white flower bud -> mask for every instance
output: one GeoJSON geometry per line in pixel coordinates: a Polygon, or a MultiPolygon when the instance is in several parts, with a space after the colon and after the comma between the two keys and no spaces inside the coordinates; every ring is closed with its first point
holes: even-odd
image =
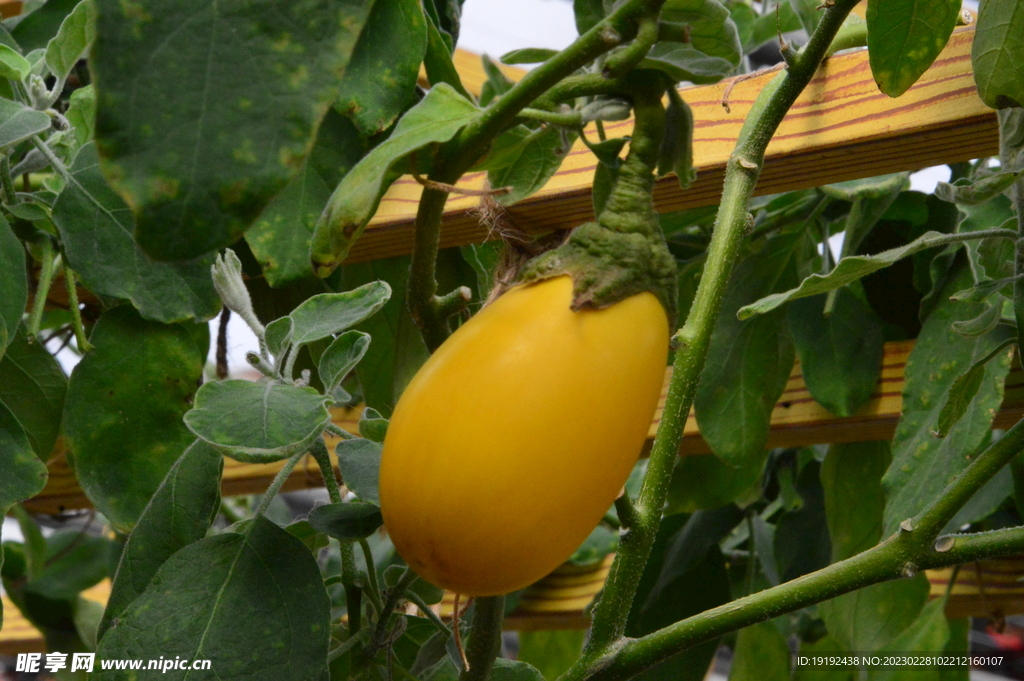
{"type": "Polygon", "coordinates": [[[224,305],[237,314],[246,322],[258,337],[263,338],[264,334],[264,326],[260,323],[253,310],[251,300],[243,279],[241,262],[232,250],[227,249],[223,255],[218,255],[211,269],[213,284],[224,305]]]}

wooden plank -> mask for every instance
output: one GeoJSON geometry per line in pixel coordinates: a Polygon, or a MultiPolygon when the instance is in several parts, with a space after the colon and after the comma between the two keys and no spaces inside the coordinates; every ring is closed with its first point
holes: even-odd
{"type": "MultiPolygon", "coordinates": [[[[846,418],[836,417],[815,402],[804,382],[800,366],[797,362],[784,391],[772,413],[768,447],[787,447],[826,443],[866,441],[892,438],[901,410],[905,366],[914,341],[886,343],[879,382],[872,398],[857,414],[846,418]]],[[[50,463],[50,480],[40,495],[26,502],[24,506],[33,512],[51,514],[88,507],[89,502],[82,492],[61,451],[63,444],[58,443],[58,454],[50,463]]],[[[264,491],[283,464],[245,464],[226,458],[222,486],[224,496],[264,491]]],[[[995,420],[996,427],[1006,428],[1024,415],[1024,371],[1017,366],[1010,373],[1003,405],[995,420]]],[[[320,487],[323,482],[316,465],[307,457],[296,468],[284,487],[285,490],[320,487]]],[[[699,433],[695,417],[692,412],[686,424],[679,454],[686,455],[705,454],[711,451],[699,433]]],[[[334,410],[334,420],[341,428],[357,433],[360,407],[348,410],[334,410]]],[[[647,449],[653,439],[661,416],[671,371],[670,367],[666,372],[661,399],[648,434],[647,449]]],[[[332,451],[337,440],[329,437],[328,444],[332,451]]]]}
{"type": "MultiPolygon", "coordinates": [[[[895,100],[877,91],[864,49],[829,58],[786,117],[769,148],[757,193],[769,194],[881,174],[967,160],[997,153],[998,137],[996,114],[979,100],[973,80],[970,57],[973,27],[958,29],[933,65],[907,93],[895,100]]],[[[660,180],[654,197],[660,212],[716,204],[720,195],[724,166],[755,97],[772,73],[741,81],[736,79],[708,86],[681,89],[695,116],[694,155],[699,177],[688,190],[681,190],[673,177],[660,180]],[[728,84],[734,85],[729,97],[730,113],[720,105],[728,84]]],[[[560,171],[536,194],[507,210],[518,226],[533,234],[572,227],[592,218],[591,182],[596,160],[581,142],[570,150],[560,171]]],[[[404,255],[411,251],[413,222],[421,188],[411,177],[402,177],[386,193],[376,215],[353,249],[347,263],[404,255]]],[[[441,235],[442,247],[481,242],[489,237],[474,214],[480,198],[454,195],[447,204],[441,235]]],[[[459,184],[472,189],[483,188],[486,173],[468,173],[459,184]]],[[[605,126],[610,135],[628,135],[633,123],[626,121],[605,126]]]]}

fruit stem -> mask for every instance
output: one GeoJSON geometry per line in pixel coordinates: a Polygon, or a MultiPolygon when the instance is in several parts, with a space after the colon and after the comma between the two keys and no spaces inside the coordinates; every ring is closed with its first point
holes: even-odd
{"type": "Polygon", "coordinates": [[[466,647],[466,658],[469,666],[460,674],[459,681],[486,681],[490,675],[495,659],[501,650],[501,629],[504,613],[504,596],[477,597],[474,601],[475,607],[469,641],[466,647]]]}
{"type": "Polygon", "coordinates": [[[824,13],[818,26],[807,45],[790,66],[766,84],[757,98],[743,126],[735,149],[727,165],[722,198],[702,277],[686,322],[674,337],[677,347],[674,360],[674,372],[668,391],[665,407],[636,505],[636,525],[624,534],[600,601],[594,607],[592,635],[582,657],[566,674],[566,678],[577,679],[589,677],[599,659],[611,654],[621,642],[634,596],[654,541],[687,416],[690,409],[728,280],[747,231],[748,206],[762,166],[766,147],[787,112],[814,75],[833,37],[857,0],[837,0],[824,13]]]}

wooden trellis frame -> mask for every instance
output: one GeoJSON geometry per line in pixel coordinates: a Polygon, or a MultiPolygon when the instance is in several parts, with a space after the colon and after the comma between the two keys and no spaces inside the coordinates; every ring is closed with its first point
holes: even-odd
{"type": "MultiPolygon", "coordinates": [[[[970,62],[973,28],[958,29],[929,71],[903,97],[891,99],[876,90],[864,50],[830,57],[788,114],[768,149],[758,194],[775,193],[846,180],[993,155],[999,149],[996,115],[977,98],[970,62]]],[[[772,414],[768,447],[891,439],[902,406],[903,372],[913,341],[886,344],[881,377],[871,402],[854,417],[836,418],[814,402],[806,388],[798,364],[772,414]]],[[[680,90],[695,115],[694,151],[699,179],[685,193],[672,177],[660,180],[654,197],[661,212],[715,204],[719,197],[725,163],[753,101],[769,74],[754,77],[680,90]],[[729,113],[721,105],[728,89],[729,113]]],[[[582,143],[576,143],[558,173],[538,193],[508,210],[508,217],[531,234],[569,228],[592,218],[590,183],[595,162],[582,143]]],[[[420,187],[412,178],[401,178],[385,196],[377,214],[351,253],[348,263],[385,258],[411,252],[412,228],[420,187]]],[[[603,584],[603,573],[593,578],[574,585],[571,610],[556,608],[559,584],[541,584],[508,622],[515,629],[586,627],[581,604],[603,584]]],[[[90,505],[61,455],[50,463],[50,481],[42,493],[24,504],[33,513],[57,513],[90,505]]],[[[489,236],[475,218],[476,196],[453,196],[446,207],[441,237],[442,247],[482,242],[489,236]]],[[[271,481],[281,465],[249,465],[226,459],[222,490],[225,495],[259,492],[271,481]]],[[[5,597],[5,625],[0,637],[0,654],[44,649],[42,639],[5,597]]],[[[1024,371],[1015,367],[1007,381],[1006,397],[994,425],[1005,428],[1024,414],[1024,371]]],[[[461,52],[455,58],[469,90],[477,91],[484,78],[476,57],[461,52]]],[[[310,462],[298,466],[283,489],[323,486],[317,467],[310,462]]],[[[691,413],[680,452],[685,455],[708,453],[691,413]]],[[[358,426],[358,410],[335,411],[335,423],[354,432],[358,426]]],[[[465,176],[459,185],[481,189],[486,178],[484,172],[465,176]]],[[[629,134],[631,121],[605,126],[610,135],[629,134]]],[[[1024,607],[1024,588],[1009,594],[1014,607],[1024,607]]],[[[652,438],[662,410],[660,406],[648,436],[652,438]]],[[[93,599],[104,600],[104,587],[97,587],[93,599]]],[[[940,585],[944,576],[936,573],[933,580],[940,585]]]]}

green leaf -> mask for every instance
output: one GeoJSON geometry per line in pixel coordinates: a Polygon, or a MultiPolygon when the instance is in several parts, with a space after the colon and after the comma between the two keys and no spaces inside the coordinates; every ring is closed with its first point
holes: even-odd
{"type": "MultiPolygon", "coordinates": [[[[738,31],[730,16],[729,12],[718,0],[668,0],[663,7],[660,20],[667,23],[688,27],[690,43],[676,43],[663,50],[658,48],[661,43],[655,45],[648,57],[664,61],[668,53],[677,52],[680,47],[690,46],[707,57],[721,59],[735,67],[739,64],[742,53],[738,31]]],[[[673,61],[684,64],[691,64],[689,58],[681,59],[677,58],[673,61]]],[[[716,82],[707,80],[694,82],[716,82]]]]}
{"type": "Polygon", "coordinates": [[[423,64],[430,86],[443,82],[448,84],[466,99],[472,101],[473,97],[465,88],[452,60],[451,45],[446,41],[444,32],[435,25],[433,17],[428,12],[427,31],[427,45],[423,60],[423,64]]]}
{"type": "Polygon", "coordinates": [[[875,546],[881,540],[885,499],[881,480],[892,459],[888,441],[870,442],[833,444],[829,448],[821,470],[821,482],[824,493],[824,506],[832,549],[832,563],[844,560],[875,546]]]}
{"type": "MultiPolygon", "coordinates": [[[[981,238],[977,233],[948,234],[932,231],[928,231],[908,244],[869,256],[850,256],[839,261],[834,269],[827,275],[812,274],[801,282],[799,287],[780,293],[772,294],[742,308],[737,312],[740,320],[771,311],[788,301],[828,292],[846,285],[871,273],[889,266],[904,257],[933,247],[981,238]]],[[[1011,230],[990,230],[985,236],[1012,239],[1017,235],[1011,230]]]]}
{"type": "Polygon", "coordinates": [[[385,419],[374,409],[368,407],[365,408],[358,425],[360,434],[364,437],[378,443],[383,443],[389,426],[389,421],[385,419]]]}
{"type": "Polygon", "coordinates": [[[96,104],[96,96],[94,88],[91,84],[77,89],[71,94],[69,105],[64,115],[73,128],[73,133],[76,145],[80,147],[92,140],[94,135],[96,104]]]}
{"type": "Polygon", "coordinates": [[[951,300],[971,302],[981,302],[985,300],[994,293],[1012,284],[1020,278],[1020,274],[1015,276],[994,280],[987,279],[983,280],[976,285],[953,294],[951,300]]]}
{"type": "Polygon", "coordinates": [[[668,90],[669,104],[666,110],[665,121],[665,131],[659,155],[658,168],[659,177],[673,171],[676,175],[681,188],[687,189],[696,177],[696,173],[693,168],[693,146],[692,141],[694,124],[692,110],[673,87],[668,90]]]}
{"type": "Polygon", "coordinates": [[[553,126],[546,126],[533,131],[523,143],[515,147],[514,160],[488,172],[488,181],[492,187],[512,187],[511,191],[496,198],[501,205],[511,205],[529,196],[542,188],[558,169],[578,134],[553,126]]]}
{"type": "Polygon", "coordinates": [[[845,236],[840,257],[844,258],[857,253],[860,246],[872,229],[880,220],[899,196],[909,185],[909,173],[898,173],[888,175],[823,186],[824,193],[835,198],[851,201],[852,205],[844,223],[845,236]]]}
{"type": "Polygon", "coordinates": [[[198,440],[189,446],[173,465],[145,508],[122,550],[105,613],[99,627],[100,638],[114,624],[128,606],[145,591],[160,567],[177,551],[205,537],[219,509],[221,472],[223,468],[223,457],[207,443],[198,440]]]}
{"type": "Polygon", "coordinates": [[[383,520],[380,509],[376,504],[363,502],[350,502],[346,503],[336,503],[318,506],[311,511],[308,518],[310,523],[315,529],[339,540],[348,541],[363,539],[371,535],[383,524],[383,520]]]}
{"type": "Polygon", "coordinates": [[[544,677],[539,670],[524,661],[515,660],[510,660],[502,658],[496,659],[490,676],[488,681],[544,681],[544,677]]]}
{"type": "Polygon", "coordinates": [[[448,141],[464,126],[478,114],[479,109],[446,83],[439,83],[432,88],[423,99],[404,114],[387,140],[376,147],[348,172],[334,191],[314,231],[311,248],[313,261],[320,269],[320,273],[328,272],[342,262],[374,213],[384,192],[396,176],[393,170],[397,163],[413,152],[432,143],[448,141]]]}
{"type": "Polygon", "coordinates": [[[18,52],[14,49],[6,45],[0,44],[0,77],[20,82],[24,80],[31,70],[31,64],[18,52]]]}
{"type": "Polygon", "coordinates": [[[845,650],[871,652],[900,650],[892,646],[894,638],[914,622],[928,598],[929,582],[922,573],[911,578],[880,583],[857,590],[819,604],[818,610],[828,629],[829,633],[845,650]]]}
{"type": "Polygon", "coordinates": [[[665,513],[691,513],[698,510],[716,508],[732,502],[754,488],[761,478],[761,469],[755,466],[737,468],[730,466],[717,457],[705,455],[706,456],[682,456],[677,459],[670,484],[667,499],[668,509],[665,513]]]}
{"type": "Polygon", "coordinates": [[[979,205],[1008,189],[1015,182],[1024,176],[1024,169],[1014,172],[999,172],[979,178],[973,181],[963,178],[953,183],[938,182],[934,194],[944,201],[967,205],[979,205]]]}
{"type": "Polygon", "coordinates": [[[344,484],[362,501],[379,504],[379,472],[382,448],[380,444],[364,438],[341,440],[335,448],[339,467],[344,484]]]}
{"type": "Polygon", "coordinates": [[[984,303],[968,303],[948,300],[949,296],[971,282],[970,269],[962,267],[945,285],[939,303],[924,324],[906,365],[903,410],[893,441],[893,461],[883,481],[886,491],[885,534],[892,533],[904,519],[913,517],[937,496],[956,475],[966,467],[991,427],[992,420],[1002,401],[1004,381],[1010,367],[1009,352],[987,363],[981,386],[969,403],[963,416],[944,439],[935,438],[931,432],[936,426],[947,394],[958,378],[974,364],[991,353],[1014,334],[1002,325],[983,336],[965,337],[950,329],[951,322],[975,317],[984,307],[984,303]]]}
{"type": "Polygon", "coordinates": [[[181,420],[191,406],[207,354],[199,348],[186,325],[169,325],[143,320],[134,309],[122,305],[104,313],[94,327],[89,341],[95,346],[74,369],[68,387],[63,421],[76,477],[89,498],[120,532],[130,531],[174,463],[194,439],[181,420]]]}
{"type": "Polygon", "coordinates": [[[574,663],[580,656],[586,636],[586,631],[582,629],[572,629],[568,630],[552,630],[522,631],[519,635],[519,648],[517,659],[535,667],[547,681],[554,681],[574,663]]]}
{"type": "MultiPolygon", "coordinates": [[[[427,604],[432,604],[439,603],[443,597],[444,590],[428,582],[419,576],[409,587],[409,591],[416,593],[422,597],[427,604]]],[[[383,581],[385,586],[389,588],[396,586],[408,568],[400,565],[391,565],[383,571],[383,581]]]]}
{"type": "Polygon", "coordinates": [[[869,61],[872,73],[880,90],[891,97],[898,97],[911,87],[927,69],[945,46],[956,24],[960,9],[960,0],[892,0],[882,3],[875,2],[867,11],[869,61]]]}
{"type": "Polygon", "coordinates": [[[511,65],[520,64],[530,64],[541,63],[558,54],[557,50],[542,48],[523,48],[507,52],[498,59],[503,63],[511,65]]]}
{"type": "MultiPolygon", "coordinates": [[[[745,37],[743,41],[743,48],[744,54],[749,54],[765,43],[777,38],[780,33],[786,33],[798,30],[802,27],[800,18],[794,11],[790,3],[783,1],[778,3],[771,11],[758,17],[752,24],[750,28],[749,37],[745,37]]],[[[730,9],[741,6],[743,5],[734,5],[730,9]]]]}
{"type": "Polygon", "coordinates": [[[241,4],[222,7],[218,2],[168,3],[150,0],[124,5],[118,0],[98,0],[97,36],[90,60],[98,95],[96,134],[104,175],[135,213],[135,237],[148,255],[161,260],[186,260],[233,243],[252,223],[268,203],[300,170],[328,106],[336,99],[340,81],[368,11],[368,3],[315,0],[278,6],[271,12],[262,5],[241,4]],[[139,64],[162,63],[160,69],[140,69],[139,64]]]}
{"type": "Polygon", "coordinates": [[[79,0],[47,0],[43,5],[20,20],[11,32],[12,37],[16,40],[26,54],[32,51],[46,47],[48,43],[58,32],[66,16],[72,12],[79,4],[79,0]]]}
{"type": "Polygon", "coordinates": [[[980,97],[991,108],[1024,107],[1024,72],[1021,67],[1020,55],[1024,53],[1024,7],[1018,2],[1004,2],[989,0],[981,0],[972,49],[972,62],[974,75],[980,97]]]}
{"type": "Polygon", "coordinates": [[[252,463],[266,463],[283,459],[307,450],[321,434],[331,419],[328,409],[331,399],[308,387],[300,387],[266,379],[257,382],[232,380],[206,383],[196,392],[194,408],[185,415],[184,422],[192,432],[225,455],[240,461],[252,463]]]}
{"type": "Polygon", "coordinates": [[[604,5],[602,0],[574,0],[574,10],[575,22],[577,29],[579,35],[583,35],[603,19],[605,15],[604,5]]]}
{"type": "Polygon", "coordinates": [[[289,317],[282,317],[275,320],[266,326],[264,331],[264,335],[268,350],[274,357],[278,357],[284,354],[292,345],[293,320],[289,317]]]}
{"type": "MultiPolygon", "coordinates": [[[[949,638],[949,629],[945,613],[948,598],[943,597],[932,600],[923,607],[918,618],[890,642],[885,650],[904,654],[925,653],[943,650],[949,638]]],[[[903,670],[898,666],[875,668],[872,675],[873,681],[895,681],[904,677],[903,670]]],[[[939,681],[940,674],[938,666],[919,668],[920,672],[913,675],[921,681],[939,681]]]]}
{"type": "Polygon", "coordinates": [[[95,30],[96,10],[93,0],[82,0],[63,21],[56,36],[47,43],[45,57],[46,63],[51,73],[61,82],[66,78],[79,59],[83,56],[95,38],[95,30]]]}
{"type": "Polygon", "coordinates": [[[614,552],[618,546],[619,542],[618,532],[613,531],[604,525],[600,523],[570,557],[567,562],[574,565],[594,565],[601,562],[609,554],[614,552]]]}
{"type": "MultiPolygon", "coordinates": [[[[125,610],[118,623],[108,629],[96,653],[102,659],[133,657],[141,651],[158,651],[167,658],[208,659],[217,678],[226,681],[276,681],[282,678],[315,679],[324,678],[329,639],[330,604],[316,560],[298,539],[263,517],[256,517],[245,534],[225,533],[205,538],[178,551],[162,565],[144,593],[125,610]],[[239,656],[240,645],[247,651],[239,656]]],[[[129,673],[122,671],[100,671],[93,674],[98,681],[129,679],[129,673]]]]}
{"type": "Polygon", "coordinates": [[[705,54],[691,44],[663,41],[657,43],[640,63],[638,68],[659,70],[669,75],[675,83],[686,81],[697,84],[715,83],[728,76],[736,65],[720,57],[705,54]]]}
{"type": "Polygon", "coordinates": [[[786,640],[771,622],[762,622],[740,630],[735,645],[728,681],[787,681],[790,677],[790,652],[786,640]]]}
{"type": "Polygon", "coordinates": [[[341,83],[341,94],[335,106],[350,117],[363,134],[370,136],[387,129],[414,100],[418,75],[427,45],[427,22],[418,0],[388,0],[383,2],[374,2],[360,35],[341,83]]]}
{"type": "Polygon", "coordinates": [[[54,205],[53,220],[60,232],[68,262],[88,288],[95,293],[131,301],[144,318],[166,323],[187,320],[205,321],[216,315],[222,306],[211,279],[212,254],[187,262],[155,262],[136,243],[132,235],[133,224],[130,210],[121,198],[109,188],[100,171],[99,159],[94,145],[90,143],[81,148],[71,168],[71,178],[54,205]]]}
{"type": "Polygon", "coordinates": [[[26,307],[28,286],[25,248],[14,234],[5,218],[0,215],[0,359],[2,359],[7,346],[15,337],[26,307]]]}
{"type": "Polygon", "coordinates": [[[320,358],[318,365],[319,376],[324,386],[324,393],[331,394],[340,385],[342,381],[355,367],[363,357],[370,346],[371,340],[369,335],[358,331],[350,330],[337,337],[323,353],[320,358]]]}
{"type": "Polygon", "coordinates": [[[824,493],[820,478],[820,465],[814,460],[801,469],[795,485],[795,490],[803,502],[799,507],[784,514],[779,520],[776,527],[774,547],[778,571],[782,581],[789,581],[827,566],[831,555],[830,535],[825,515],[824,493]]]}
{"type": "Polygon", "coordinates": [[[14,145],[34,135],[50,129],[52,122],[49,116],[45,113],[6,99],[0,98],[0,146],[4,147],[14,145]]]}
{"type": "Polygon", "coordinates": [[[993,329],[1000,321],[1001,317],[1002,305],[1001,301],[997,301],[988,304],[989,306],[975,318],[964,321],[957,321],[952,323],[951,328],[956,332],[965,336],[975,336],[987,333],[993,329]]]}
{"type": "Polygon", "coordinates": [[[285,526],[285,530],[300,540],[311,552],[314,556],[318,555],[320,550],[329,546],[330,542],[329,537],[323,533],[318,531],[312,526],[308,520],[300,520],[285,526]]]}
{"type": "Polygon", "coordinates": [[[405,387],[429,356],[421,335],[410,315],[406,302],[407,283],[410,260],[407,256],[345,266],[342,271],[343,287],[352,287],[377,280],[386,281],[391,287],[393,294],[382,310],[359,325],[358,329],[369,334],[373,340],[356,371],[363,389],[365,403],[387,417],[391,415],[393,409],[405,387]]]}
{"type": "Polygon", "coordinates": [[[730,281],[712,337],[705,367],[699,382],[694,402],[699,430],[717,457],[732,466],[760,468],[764,459],[771,412],[791,373],[794,361],[793,343],[785,326],[785,317],[778,313],[753,320],[739,321],[735,311],[766,291],[785,289],[796,280],[796,250],[803,235],[796,233],[774,238],[757,254],[740,263],[730,281]]]}
{"type": "Polygon", "coordinates": [[[789,329],[795,344],[803,377],[808,389],[817,402],[838,416],[847,417],[853,415],[870,400],[880,375],[884,341],[882,322],[868,304],[846,286],[837,290],[833,307],[828,317],[824,313],[827,298],[826,294],[794,301],[788,308],[789,329]]]}
{"type": "Polygon", "coordinates": [[[39,342],[31,342],[22,331],[12,338],[0,363],[0,404],[5,405],[24,430],[37,456],[45,462],[49,459],[56,443],[60,430],[68,382],[63,370],[53,356],[39,342]]]}
{"type": "Polygon", "coordinates": [[[514,83],[499,67],[488,55],[484,54],[481,58],[482,67],[487,78],[481,87],[479,102],[480,107],[486,107],[497,97],[509,91],[513,87],[514,83]]]}
{"type": "Polygon", "coordinates": [[[98,583],[108,576],[108,566],[112,551],[116,551],[116,545],[106,538],[85,535],[77,530],[61,530],[47,538],[47,555],[42,572],[31,579],[25,586],[25,594],[52,600],[74,601],[81,591],[98,583]]]}
{"type": "Polygon", "coordinates": [[[260,265],[269,284],[276,287],[311,276],[313,272],[309,256],[311,237],[318,219],[335,186],[366,152],[367,140],[349,119],[344,117],[332,108],[326,114],[317,134],[316,141],[301,170],[270,202],[244,236],[260,265]]]}
{"type": "MultiPolygon", "coordinates": [[[[819,666],[808,665],[796,665],[793,674],[793,681],[856,681],[859,677],[859,669],[851,665],[819,666]]],[[[839,652],[844,652],[831,635],[826,635],[812,643],[805,640],[799,642],[798,656],[824,656],[833,655],[839,652]]]]}
{"type": "Polygon", "coordinates": [[[292,341],[297,346],[328,337],[345,330],[373,315],[382,308],[391,296],[391,288],[386,281],[375,281],[343,293],[327,293],[314,296],[306,300],[293,310],[289,315],[293,322],[292,341]]]}
{"type": "Polygon", "coordinates": [[[977,491],[946,525],[941,534],[954,533],[960,531],[963,526],[984,520],[998,510],[1013,492],[1013,478],[1008,468],[1003,468],[977,491]]]}

